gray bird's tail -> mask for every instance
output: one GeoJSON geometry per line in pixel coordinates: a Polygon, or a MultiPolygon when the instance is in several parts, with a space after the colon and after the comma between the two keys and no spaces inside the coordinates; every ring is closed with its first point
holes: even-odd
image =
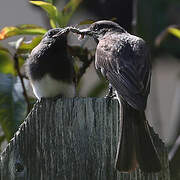
{"type": "Polygon", "coordinates": [[[138,111],[125,102],[121,102],[122,107],[123,111],[122,120],[122,127],[121,138],[119,142],[116,159],[116,168],[121,172],[129,172],[136,169],[139,166],[142,171],[147,172],[157,172],[161,170],[161,166],[159,158],[157,152],[150,135],[149,126],[145,116],[145,112],[143,111],[138,111]]]}

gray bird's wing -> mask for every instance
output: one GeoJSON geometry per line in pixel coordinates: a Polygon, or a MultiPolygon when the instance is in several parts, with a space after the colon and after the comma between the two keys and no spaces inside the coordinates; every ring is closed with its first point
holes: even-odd
{"type": "Polygon", "coordinates": [[[139,38],[141,40],[134,43],[130,40],[119,43],[118,39],[115,41],[109,40],[111,41],[105,39],[99,42],[96,52],[96,56],[95,65],[98,70],[100,70],[105,77],[117,92],[119,96],[125,100],[129,105],[138,110],[143,110],[146,108],[147,98],[150,90],[151,70],[151,66],[149,60],[149,51],[145,44],[143,40],[139,38]]]}

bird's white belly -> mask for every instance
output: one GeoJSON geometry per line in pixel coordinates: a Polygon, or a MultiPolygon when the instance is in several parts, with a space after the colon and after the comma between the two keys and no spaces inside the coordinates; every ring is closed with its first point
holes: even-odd
{"type": "Polygon", "coordinates": [[[39,100],[43,97],[56,97],[54,96],[62,95],[66,97],[74,97],[75,95],[75,88],[74,84],[70,84],[60,81],[56,81],[58,80],[54,79],[49,75],[45,75],[42,79],[34,81],[31,81],[32,86],[33,90],[33,91],[35,95],[39,100]]]}

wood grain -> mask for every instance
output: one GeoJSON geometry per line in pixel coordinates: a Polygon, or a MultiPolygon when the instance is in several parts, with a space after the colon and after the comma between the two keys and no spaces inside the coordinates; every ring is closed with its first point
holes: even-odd
{"type": "Polygon", "coordinates": [[[117,172],[114,167],[118,137],[120,133],[120,112],[118,102],[115,100],[109,100],[102,98],[61,98],[63,99],[53,100],[47,99],[35,104],[33,109],[19,129],[19,130],[1,155],[1,180],[8,180],[20,179],[31,180],[162,180],[169,180],[169,167],[166,149],[156,133],[152,132],[154,141],[159,153],[163,168],[160,173],[152,174],[144,174],[139,169],[129,174],[125,174],[117,172]]]}

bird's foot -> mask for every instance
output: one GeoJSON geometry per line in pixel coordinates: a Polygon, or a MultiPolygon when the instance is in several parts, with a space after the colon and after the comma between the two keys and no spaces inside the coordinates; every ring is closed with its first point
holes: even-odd
{"type": "Polygon", "coordinates": [[[112,94],[108,94],[104,97],[107,98],[112,99],[116,97],[116,94],[114,93],[112,94]]]}
{"type": "Polygon", "coordinates": [[[110,85],[112,84],[109,84],[109,88],[108,93],[105,97],[106,98],[110,98],[111,99],[116,97],[116,95],[114,91],[112,86],[110,85]]]}

